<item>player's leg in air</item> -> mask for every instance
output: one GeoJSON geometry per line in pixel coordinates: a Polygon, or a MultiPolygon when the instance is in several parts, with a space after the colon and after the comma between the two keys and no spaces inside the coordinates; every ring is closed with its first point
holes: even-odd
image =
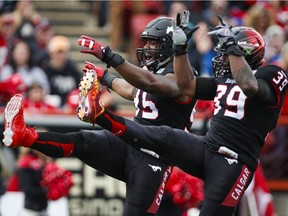
{"type": "Polygon", "coordinates": [[[107,171],[109,175],[119,178],[123,181],[123,177],[116,170],[122,168],[117,165],[121,161],[125,161],[127,149],[126,145],[118,138],[115,139],[108,131],[101,130],[101,131],[94,130],[88,131],[84,130],[77,132],[73,132],[64,134],[52,132],[37,132],[35,128],[26,126],[23,113],[23,97],[21,94],[17,94],[10,99],[10,100],[7,104],[4,113],[4,122],[5,126],[3,143],[7,146],[12,148],[21,147],[19,146],[28,147],[40,151],[48,156],[55,158],[66,157],[72,155],[82,160],[87,164],[102,171],[107,171]],[[112,141],[119,145],[109,145],[112,141]],[[115,160],[108,161],[112,156],[115,160]],[[116,150],[120,154],[115,154],[116,150]]]}
{"type": "Polygon", "coordinates": [[[167,163],[130,146],[107,130],[85,130],[63,134],[51,132],[37,132],[35,128],[31,128],[25,124],[23,113],[23,95],[17,94],[11,98],[6,107],[4,113],[4,122],[5,126],[3,143],[7,146],[13,148],[22,146],[31,148],[40,151],[48,156],[56,158],[69,156],[71,155],[78,158],[88,165],[108,175],[126,183],[126,194],[124,211],[123,216],[151,216],[158,211],[159,204],[159,196],[162,196],[161,191],[173,169],[167,163]],[[147,166],[148,162],[153,167],[147,166]],[[149,181],[147,181],[147,176],[149,176],[149,181]]]}
{"type": "Polygon", "coordinates": [[[173,165],[178,164],[182,165],[191,171],[198,168],[195,167],[191,167],[191,160],[199,161],[202,156],[199,152],[203,152],[203,144],[204,140],[202,137],[193,135],[187,136],[188,133],[179,129],[174,129],[164,126],[143,126],[133,121],[116,115],[111,112],[104,107],[99,100],[99,93],[97,76],[94,70],[89,70],[84,74],[82,82],[80,82],[79,88],[80,100],[78,110],[78,117],[83,121],[93,124],[97,124],[110,131],[115,135],[126,141],[130,145],[140,148],[145,148],[153,151],[157,153],[169,163],[173,165]],[[194,150],[189,152],[189,160],[185,160],[186,155],[191,143],[194,143],[194,150]],[[91,113],[95,116],[91,118],[91,113]],[[191,154],[196,155],[191,158],[191,154]],[[175,143],[179,143],[176,146],[175,143]]]}

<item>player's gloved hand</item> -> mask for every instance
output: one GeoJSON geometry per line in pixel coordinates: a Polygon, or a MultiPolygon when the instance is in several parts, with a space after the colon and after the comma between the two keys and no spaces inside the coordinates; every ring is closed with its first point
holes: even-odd
{"type": "Polygon", "coordinates": [[[82,70],[85,74],[87,71],[88,70],[94,70],[97,75],[98,78],[100,82],[103,86],[107,86],[108,88],[112,88],[112,82],[116,77],[116,76],[110,73],[106,68],[106,70],[102,69],[104,68],[98,67],[90,62],[86,61],[85,60],[85,65],[83,69],[82,70]]]}
{"type": "Polygon", "coordinates": [[[176,20],[173,21],[173,38],[172,36],[173,42],[174,53],[177,57],[177,55],[182,55],[187,53],[188,43],[193,34],[199,27],[200,26],[194,26],[192,29],[188,28],[189,18],[190,13],[191,12],[184,10],[182,14],[180,16],[179,12],[176,17],[176,20]]]}
{"type": "Polygon", "coordinates": [[[217,26],[213,28],[209,27],[210,31],[209,33],[208,31],[208,35],[215,35],[218,37],[219,41],[220,42],[216,45],[216,49],[219,50],[226,51],[228,55],[233,54],[233,55],[242,56],[243,54],[236,42],[235,40],[235,36],[232,30],[232,27],[227,24],[219,14],[218,17],[218,18],[221,24],[222,25],[217,26]]]}
{"type": "Polygon", "coordinates": [[[125,60],[122,56],[118,54],[113,52],[109,46],[104,46],[103,44],[96,40],[87,36],[82,35],[80,39],[78,39],[78,45],[83,46],[88,48],[90,49],[80,50],[81,53],[86,53],[94,55],[97,58],[103,62],[106,63],[108,68],[111,66],[114,68],[116,68],[121,64],[125,62],[125,60]]]}

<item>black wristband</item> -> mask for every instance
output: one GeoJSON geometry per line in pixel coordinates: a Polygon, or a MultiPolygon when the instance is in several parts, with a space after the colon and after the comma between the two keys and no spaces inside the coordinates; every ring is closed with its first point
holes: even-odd
{"type": "Polygon", "coordinates": [[[234,38],[229,38],[225,44],[226,51],[228,55],[230,55],[243,56],[243,52],[241,51],[239,47],[236,43],[234,38]]]}
{"type": "Polygon", "coordinates": [[[186,44],[184,45],[173,45],[174,51],[174,55],[176,56],[183,55],[188,53],[188,49],[187,51],[188,45],[186,44]]]}
{"type": "Polygon", "coordinates": [[[112,74],[107,70],[105,70],[104,74],[101,79],[100,82],[103,86],[106,86],[111,89],[112,87],[112,81],[116,78],[118,77],[116,76],[113,74],[112,74]]]}
{"type": "Polygon", "coordinates": [[[226,50],[228,55],[243,56],[243,53],[240,49],[238,45],[234,44],[235,45],[232,45],[226,48],[226,50]]]}
{"type": "Polygon", "coordinates": [[[106,63],[107,63],[107,67],[108,69],[111,65],[114,68],[116,68],[121,64],[125,62],[125,60],[122,56],[118,54],[113,52],[109,46],[107,46],[102,50],[103,54],[103,57],[102,61],[106,63]]]}

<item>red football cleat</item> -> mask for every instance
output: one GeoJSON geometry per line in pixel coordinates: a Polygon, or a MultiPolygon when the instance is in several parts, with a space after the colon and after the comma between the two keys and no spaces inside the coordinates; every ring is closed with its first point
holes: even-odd
{"type": "Polygon", "coordinates": [[[104,112],[104,108],[100,102],[99,100],[100,96],[99,91],[98,81],[96,73],[94,70],[87,70],[85,74],[83,76],[79,85],[79,101],[78,112],[78,116],[80,120],[94,124],[97,117],[103,113],[104,112]]]}
{"type": "Polygon", "coordinates": [[[5,129],[3,133],[4,137],[3,142],[6,146],[11,147],[16,147],[23,146],[28,147],[32,145],[38,137],[39,136],[35,129],[26,126],[24,121],[23,110],[23,97],[21,94],[17,94],[11,98],[9,102],[8,102],[4,111],[4,121],[5,129]]]}

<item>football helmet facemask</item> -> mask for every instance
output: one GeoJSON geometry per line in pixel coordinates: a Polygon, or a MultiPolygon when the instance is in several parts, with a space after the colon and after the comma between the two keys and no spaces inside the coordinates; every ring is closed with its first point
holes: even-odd
{"type": "MultiPolygon", "coordinates": [[[[257,31],[252,28],[240,26],[241,27],[233,27],[232,30],[235,36],[234,37],[236,42],[240,49],[243,53],[243,56],[251,68],[253,70],[254,70],[261,66],[264,62],[265,46],[265,42],[263,38],[257,31]]],[[[217,43],[213,50],[220,52],[220,54],[212,59],[212,63],[213,71],[216,77],[232,77],[231,69],[230,68],[229,61],[227,62],[223,61],[223,55],[227,55],[226,51],[222,49],[217,49],[217,43]]]]}
{"type": "Polygon", "coordinates": [[[140,37],[143,44],[143,48],[137,48],[136,53],[137,59],[141,67],[146,66],[148,70],[155,72],[160,68],[165,66],[173,57],[173,48],[172,33],[173,35],[172,23],[173,19],[168,17],[160,17],[155,19],[148,23],[145,29],[142,33],[140,37]],[[148,40],[155,40],[159,44],[159,48],[144,48],[144,43],[148,40]]]}

